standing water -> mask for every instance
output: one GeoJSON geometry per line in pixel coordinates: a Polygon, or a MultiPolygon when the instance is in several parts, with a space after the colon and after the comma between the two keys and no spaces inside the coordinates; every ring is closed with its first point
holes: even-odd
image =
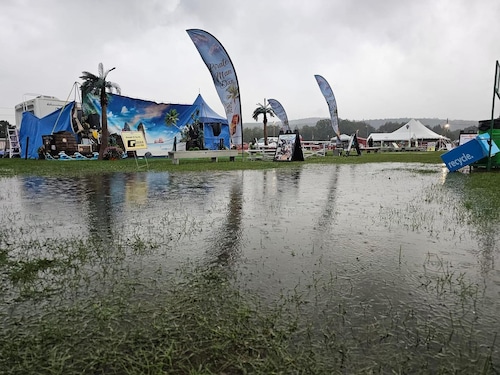
{"type": "Polygon", "coordinates": [[[498,268],[498,218],[473,216],[482,208],[470,209],[464,189],[464,175],[447,173],[441,165],[395,164],[307,165],[287,169],[199,173],[151,172],[71,178],[17,177],[0,179],[1,230],[0,274],[4,281],[0,293],[0,313],[4,326],[10,329],[21,318],[27,320],[44,314],[43,306],[54,304],[65,305],[113,292],[125,283],[136,282],[132,297],[136,299],[150,298],[153,293],[144,284],[161,282],[165,275],[174,275],[187,264],[219,268],[228,273],[239,290],[258,297],[262,306],[294,304],[290,312],[304,328],[295,332],[294,341],[311,344],[315,339],[340,341],[344,350],[346,372],[377,368],[382,371],[389,362],[411,363],[409,369],[417,372],[414,362],[421,363],[420,371],[437,369],[454,363],[458,370],[480,361],[499,369],[496,336],[500,326],[497,316],[500,309],[500,272],[498,268]],[[37,266],[35,274],[21,274],[19,264],[37,266]]]}

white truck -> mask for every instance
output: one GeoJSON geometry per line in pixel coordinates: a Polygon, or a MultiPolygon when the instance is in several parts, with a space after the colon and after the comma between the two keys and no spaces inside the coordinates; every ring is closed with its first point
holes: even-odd
{"type": "Polygon", "coordinates": [[[67,102],[59,99],[55,97],[51,96],[38,95],[34,98],[27,100],[23,101],[15,106],[15,115],[16,125],[19,129],[22,119],[22,114],[25,112],[30,112],[39,118],[44,117],[67,104],[67,102]]]}

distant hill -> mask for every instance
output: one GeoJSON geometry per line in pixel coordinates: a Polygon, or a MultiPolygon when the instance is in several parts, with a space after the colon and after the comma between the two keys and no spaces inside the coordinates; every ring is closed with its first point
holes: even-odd
{"type": "MultiPolygon", "coordinates": [[[[386,119],[379,119],[359,120],[363,121],[376,129],[388,122],[397,123],[406,123],[413,118],[388,118],[386,119]]],[[[328,117],[311,117],[313,118],[308,118],[293,120],[289,120],[289,124],[292,129],[296,128],[300,128],[304,126],[315,126],[319,120],[325,119],[328,117]]],[[[452,130],[464,129],[473,126],[478,126],[478,121],[464,120],[450,120],[449,123],[452,130]]],[[[415,118],[415,120],[419,120],[423,124],[432,127],[446,124],[447,119],[431,118],[415,118]]],[[[255,127],[262,127],[262,122],[253,122],[251,123],[243,123],[244,127],[250,128],[255,127]]],[[[269,121],[267,125],[273,125],[273,121],[269,121]]],[[[279,121],[275,121],[276,124],[279,124],[279,121]]]]}
{"type": "MultiPolygon", "coordinates": [[[[313,118],[309,118],[294,120],[289,120],[289,126],[293,129],[297,127],[299,128],[303,126],[315,126],[319,120],[326,119],[327,117],[323,118],[319,117],[311,117],[313,118]]],[[[257,121],[259,122],[244,123],[243,126],[247,128],[258,127],[262,127],[262,121],[257,121]]],[[[268,121],[268,125],[273,125],[273,122],[277,123],[275,124],[280,124],[280,120],[273,120],[275,121],[268,121]]]]}
{"type": "Polygon", "coordinates": [[[317,122],[323,119],[327,119],[329,117],[311,117],[313,118],[309,118],[294,120],[289,120],[289,124],[292,129],[296,127],[307,126],[314,126],[318,123],[317,122]]]}

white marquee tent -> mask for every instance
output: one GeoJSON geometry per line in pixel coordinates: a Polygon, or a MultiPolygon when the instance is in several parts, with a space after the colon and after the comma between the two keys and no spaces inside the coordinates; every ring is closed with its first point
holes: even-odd
{"type": "Polygon", "coordinates": [[[448,138],[434,132],[419,121],[414,119],[412,119],[406,124],[391,133],[371,133],[368,138],[369,141],[370,137],[374,142],[381,142],[382,145],[385,142],[391,143],[392,142],[414,142],[420,144],[424,142],[438,141],[440,140],[449,142],[448,138]]]}

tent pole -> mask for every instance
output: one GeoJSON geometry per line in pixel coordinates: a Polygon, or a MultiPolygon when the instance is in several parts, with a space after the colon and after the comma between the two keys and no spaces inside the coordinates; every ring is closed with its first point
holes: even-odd
{"type": "Polygon", "coordinates": [[[241,106],[241,97],[240,93],[238,93],[239,103],[240,120],[241,124],[241,157],[243,162],[245,160],[244,155],[244,145],[243,134],[244,136],[243,129],[243,120],[241,106]]]}
{"type": "Polygon", "coordinates": [[[491,161],[492,140],[494,125],[494,116],[495,98],[499,95],[498,88],[499,74],[499,70],[500,66],[498,60],[496,61],[495,70],[495,77],[493,93],[492,106],[491,118],[490,131],[490,137],[488,141],[489,145],[488,161],[487,170],[490,171],[491,169],[492,159],[491,161]]]}
{"type": "Polygon", "coordinates": [[[74,89],[77,82],[75,82],[72,87],[69,93],[67,98],[66,99],[65,103],[60,112],[56,120],[52,130],[51,134],[53,134],[55,129],[57,125],[61,115],[65,108],[69,100],[69,98],[74,89]]]}

